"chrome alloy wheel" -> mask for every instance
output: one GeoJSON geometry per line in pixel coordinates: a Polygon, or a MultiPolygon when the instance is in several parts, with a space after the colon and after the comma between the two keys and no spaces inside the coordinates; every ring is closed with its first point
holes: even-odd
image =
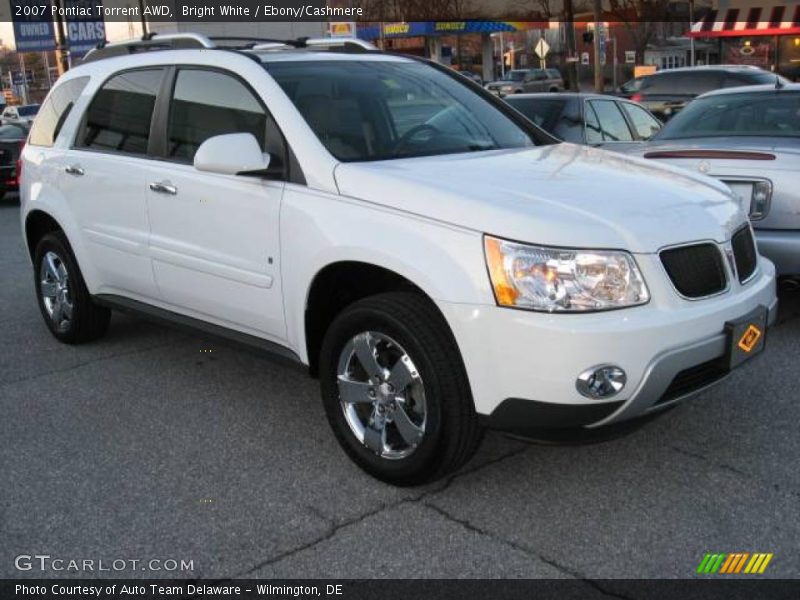
{"type": "Polygon", "coordinates": [[[45,310],[55,326],[60,331],[64,331],[69,328],[73,315],[73,303],[69,288],[69,278],[65,263],[55,252],[47,251],[40,265],[39,273],[40,289],[45,310]]]}
{"type": "Polygon", "coordinates": [[[361,443],[382,458],[396,460],[406,458],[414,452],[424,437],[427,412],[423,382],[415,366],[403,347],[389,336],[377,332],[367,331],[354,336],[343,348],[338,362],[337,375],[340,404],[346,420],[352,432],[361,443]]]}

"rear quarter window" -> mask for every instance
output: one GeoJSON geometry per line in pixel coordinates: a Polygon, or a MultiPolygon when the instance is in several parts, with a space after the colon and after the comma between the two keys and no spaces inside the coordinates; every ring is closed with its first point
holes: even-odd
{"type": "Polygon", "coordinates": [[[29,144],[37,146],[50,147],[53,146],[63,125],[77,100],[89,81],[90,77],[79,77],[64,82],[53,89],[39,110],[30,134],[29,144]]]}

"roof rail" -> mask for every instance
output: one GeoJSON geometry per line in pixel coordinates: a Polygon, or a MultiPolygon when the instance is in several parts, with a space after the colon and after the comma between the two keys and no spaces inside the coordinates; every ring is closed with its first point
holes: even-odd
{"type": "Polygon", "coordinates": [[[164,34],[151,33],[141,38],[112,43],[102,42],[87,53],[83,59],[84,63],[111,57],[122,56],[136,53],[156,50],[179,49],[193,49],[200,48],[211,49],[216,47],[213,41],[204,35],[195,33],[186,33],[164,34]]]}
{"type": "Polygon", "coordinates": [[[303,39],[291,40],[242,36],[215,36],[209,38],[213,43],[222,42],[239,42],[239,44],[231,46],[222,46],[226,49],[252,49],[258,46],[270,44],[283,46],[300,47],[304,44],[303,39]]]}
{"type": "Polygon", "coordinates": [[[112,57],[129,55],[141,52],[163,50],[196,49],[249,50],[278,50],[282,48],[300,48],[341,49],[347,52],[367,52],[379,50],[373,44],[357,38],[313,38],[281,39],[233,36],[208,37],[198,33],[184,33],[166,34],[150,33],[140,38],[112,43],[102,42],[87,53],[83,59],[84,63],[112,57]],[[223,43],[233,41],[233,45],[223,43]]]}
{"type": "Polygon", "coordinates": [[[357,38],[300,38],[298,42],[304,42],[304,47],[332,47],[343,46],[354,50],[359,49],[366,51],[371,51],[378,50],[378,47],[371,43],[357,38]]]}

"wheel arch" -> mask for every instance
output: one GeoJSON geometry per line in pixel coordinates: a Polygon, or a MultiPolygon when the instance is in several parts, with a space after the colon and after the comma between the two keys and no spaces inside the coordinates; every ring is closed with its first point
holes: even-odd
{"type": "Polygon", "coordinates": [[[306,349],[310,373],[315,377],[318,371],[319,353],[327,329],[339,313],[351,304],[361,299],[384,292],[403,291],[415,293],[425,298],[436,310],[452,334],[449,323],[439,309],[431,294],[427,293],[422,287],[404,275],[388,268],[371,263],[358,260],[341,260],[327,264],[319,269],[311,281],[307,291],[303,323],[304,327],[306,349]]]}
{"type": "Polygon", "coordinates": [[[37,244],[42,237],[48,233],[55,231],[65,232],[63,226],[49,213],[40,209],[34,209],[27,214],[25,220],[25,231],[26,245],[28,249],[31,260],[33,260],[37,244]]]}

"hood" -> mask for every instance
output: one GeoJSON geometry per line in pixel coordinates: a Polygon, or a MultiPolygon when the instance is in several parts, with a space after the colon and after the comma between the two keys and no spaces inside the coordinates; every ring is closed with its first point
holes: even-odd
{"type": "Polygon", "coordinates": [[[746,219],[727,187],[710,178],[653,162],[588,147],[564,143],[533,148],[472,153],[360,163],[341,163],[336,167],[335,176],[341,194],[489,234],[519,241],[546,245],[619,249],[643,253],[654,252],[667,245],[700,240],[726,241],[746,219]]]}

